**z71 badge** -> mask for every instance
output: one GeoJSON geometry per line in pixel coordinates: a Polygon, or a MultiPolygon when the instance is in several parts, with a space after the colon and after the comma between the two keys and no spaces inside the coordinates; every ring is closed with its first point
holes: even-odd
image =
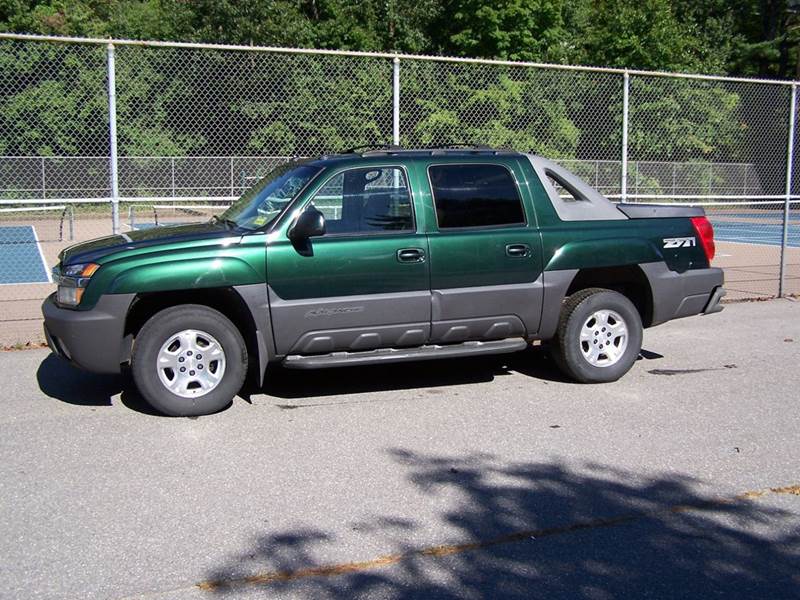
{"type": "Polygon", "coordinates": [[[304,316],[307,318],[326,316],[332,316],[351,313],[359,313],[364,311],[364,306],[348,306],[344,307],[317,308],[307,311],[304,316]]]}
{"type": "Polygon", "coordinates": [[[680,237],[678,238],[667,238],[663,239],[663,248],[673,248],[692,247],[696,246],[696,237],[680,237]]]}

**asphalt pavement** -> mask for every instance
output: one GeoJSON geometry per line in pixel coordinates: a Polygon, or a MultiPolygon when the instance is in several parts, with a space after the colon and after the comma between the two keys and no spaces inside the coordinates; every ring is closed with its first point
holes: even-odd
{"type": "Polygon", "coordinates": [[[627,376],[613,384],[589,386],[566,382],[540,349],[513,356],[307,372],[270,368],[267,384],[216,415],[192,419],[164,418],[150,412],[125,377],[97,376],[75,370],[41,349],[0,353],[0,598],[204,598],[562,598],[671,597],[788,598],[800,594],[800,302],[776,301],[728,305],[722,314],[674,321],[645,332],[644,354],[627,376]]]}

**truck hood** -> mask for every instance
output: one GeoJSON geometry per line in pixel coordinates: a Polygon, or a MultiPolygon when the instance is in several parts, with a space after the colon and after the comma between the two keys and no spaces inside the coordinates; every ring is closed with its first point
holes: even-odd
{"type": "Polygon", "coordinates": [[[159,226],[142,230],[136,230],[121,234],[108,236],[73,245],[66,248],[59,254],[59,259],[62,265],[81,263],[101,262],[104,257],[122,251],[132,250],[154,246],[203,240],[208,240],[241,235],[241,231],[234,229],[223,223],[206,222],[196,224],[165,226],[159,226]]]}

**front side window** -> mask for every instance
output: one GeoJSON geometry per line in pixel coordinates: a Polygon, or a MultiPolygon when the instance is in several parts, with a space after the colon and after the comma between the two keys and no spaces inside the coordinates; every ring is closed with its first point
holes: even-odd
{"type": "Polygon", "coordinates": [[[368,234],[372,233],[410,231],[414,230],[414,223],[411,196],[404,171],[398,167],[375,167],[353,169],[337,174],[325,183],[317,192],[312,200],[313,205],[324,214],[327,234],[368,234]]]}
{"type": "Polygon", "coordinates": [[[471,227],[482,227],[525,224],[525,218],[523,209],[515,180],[508,169],[500,165],[490,164],[453,164],[428,167],[435,204],[439,229],[471,227]]]}

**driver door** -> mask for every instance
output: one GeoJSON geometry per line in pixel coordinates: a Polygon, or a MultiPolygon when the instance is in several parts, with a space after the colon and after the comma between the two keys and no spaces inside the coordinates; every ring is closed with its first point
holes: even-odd
{"type": "Polygon", "coordinates": [[[278,354],[313,354],[337,351],[361,351],[384,347],[418,346],[427,342],[430,336],[431,311],[427,238],[418,229],[407,171],[402,166],[391,165],[345,169],[335,172],[309,192],[305,207],[312,206],[322,212],[326,223],[326,234],[308,239],[302,248],[288,239],[285,229],[267,247],[267,268],[271,315],[278,354]]]}

